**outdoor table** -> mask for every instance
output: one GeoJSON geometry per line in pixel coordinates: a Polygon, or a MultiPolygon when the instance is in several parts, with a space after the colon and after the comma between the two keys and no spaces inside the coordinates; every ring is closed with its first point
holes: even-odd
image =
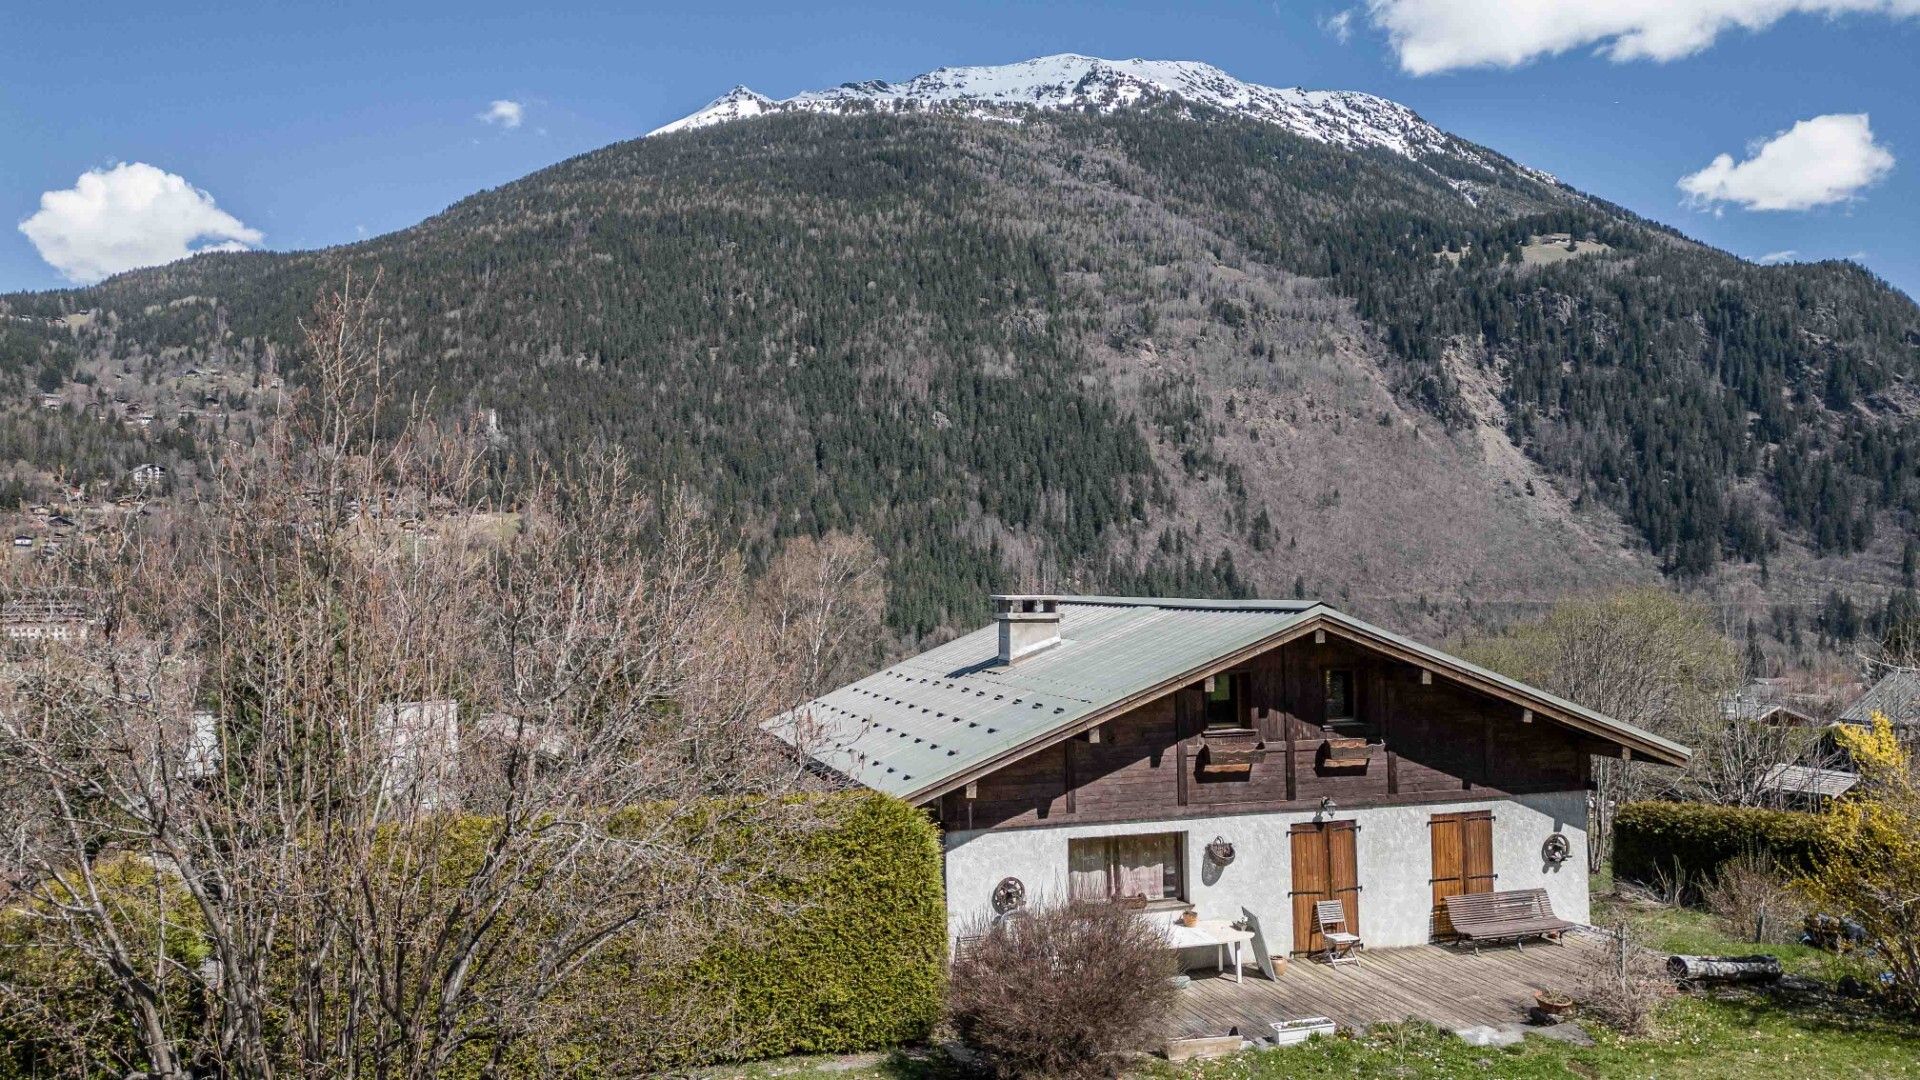
{"type": "Polygon", "coordinates": [[[1218,965],[1223,972],[1228,970],[1228,957],[1231,953],[1231,970],[1236,983],[1242,983],[1244,979],[1241,966],[1243,945],[1253,940],[1252,931],[1238,929],[1226,920],[1201,920],[1192,926],[1182,925],[1176,921],[1165,926],[1163,931],[1171,948],[1177,949],[1215,947],[1218,955],[1218,965]]]}

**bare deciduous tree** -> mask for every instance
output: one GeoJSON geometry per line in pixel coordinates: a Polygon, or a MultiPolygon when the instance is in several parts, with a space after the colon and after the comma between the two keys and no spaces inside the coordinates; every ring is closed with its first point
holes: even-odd
{"type": "Polygon", "coordinates": [[[1608,759],[1596,762],[1589,845],[1590,870],[1610,851],[1614,810],[1627,801],[1669,793],[1743,805],[1757,803],[1767,768],[1780,761],[1803,734],[1781,725],[1745,723],[1724,707],[1742,681],[1743,665],[1739,650],[1718,631],[1707,608],[1658,589],[1635,589],[1561,602],[1541,621],[1514,627],[1502,636],[1466,644],[1463,654],[1489,667],[1551,691],[1600,712],[1690,746],[1696,753],[1685,772],[1608,759]]]}
{"type": "Polygon", "coordinates": [[[797,780],[791,759],[768,749],[756,726],[816,680],[836,656],[842,589],[867,604],[857,558],[822,560],[799,630],[765,618],[737,559],[715,544],[687,503],[639,500],[616,457],[585,460],[529,488],[507,514],[482,499],[485,439],[413,417],[398,437],[381,438],[384,352],[365,291],[349,285],[322,301],[308,330],[310,389],[257,456],[232,458],[204,503],[171,520],[128,519],[91,533],[34,586],[85,585],[99,623],[83,642],[15,649],[0,694],[0,754],[8,884],[0,942],[35,954],[9,969],[34,975],[0,989],[0,1024],[26,1017],[49,1066],[79,1072],[104,1062],[159,1078],[191,1075],[436,1077],[460,1061],[487,1077],[537,1060],[597,992],[576,977],[596,957],[618,948],[634,973],[629,999],[663,1002],[621,1047],[636,1068],[672,1059],[696,1038],[711,1047],[723,1004],[648,993],[721,933],[749,933],[757,921],[747,899],[760,876],[783,872],[780,839],[818,826],[808,805],[772,801],[797,780]]]}

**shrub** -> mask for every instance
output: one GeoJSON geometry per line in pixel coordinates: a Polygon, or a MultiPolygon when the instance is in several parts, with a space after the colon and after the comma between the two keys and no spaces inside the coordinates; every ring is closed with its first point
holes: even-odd
{"type": "Polygon", "coordinates": [[[1861,796],[1836,802],[1822,820],[1830,838],[1822,851],[1827,857],[1798,883],[1809,900],[1821,910],[1857,923],[1865,944],[1886,971],[1880,990],[1897,1007],[1920,1013],[1920,778],[1916,778],[1906,750],[1885,716],[1875,713],[1871,729],[1840,728],[1836,734],[1861,770],[1861,796]]]}
{"type": "Polygon", "coordinates": [[[1170,980],[1176,964],[1163,936],[1134,912],[1113,904],[1072,901],[1033,909],[1021,916],[969,929],[973,940],[955,959],[951,973],[950,1014],[959,1036],[1001,1077],[1081,1077],[1115,1075],[1127,1054],[1158,1047],[1174,993],[1170,980]]]}
{"type": "Polygon", "coordinates": [[[1785,943],[1797,940],[1806,911],[1805,904],[1784,878],[1771,858],[1750,852],[1724,863],[1702,889],[1702,898],[1708,910],[1718,917],[1732,936],[1759,943],[1785,943]]]}
{"type": "Polygon", "coordinates": [[[1665,974],[1660,956],[1636,941],[1630,927],[1622,924],[1616,928],[1614,939],[1605,950],[1594,951],[1580,977],[1576,997],[1587,1013],[1627,1034],[1642,1034],[1648,1030],[1660,1001],[1673,990],[1672,980],[1665,974]]]}
{"type": "Polygon", "coordinates": [[[1824,833],[1819,816],[1804,813],[1686,803],[1646,802],[1629,804],[1616,815],[1614,845],[1614,873],[1617,880],[1650,882],[1663,878],[1703,882],[1716,876],[1721,866],[1743,856],[1756,856],[1787,872],[1801,872],[1817,864],[1824,833]]]}
{"type": "MultiPolygon", "coordinates": [[[[941,855],[937,832],[924,812],[873,792],[815,797],[793,805],[793,814],[820,812],[822,827],[798,831],[800,849],[765,861],[792,870],[747,882],[737,902],[753,914],[749,932],[714,931],[702,910],[674,912],[674,936],[693,945],[692,963],[662,963],[656,950],[662,931],[618,937],[570,978],[542,1027],[517,1043],[495,1074],[508,1077],[641,1075],[727,1059],[867,1049],[923,1040],[941,1016],[946,934],[941,855]]],[[[108,1044],[116,1075],[144,1068],[111,993],[68,942],[27,910],[0,911],[0,1077],[67,1071],[108,1044]],[[89,1024],[96,1040],[85,1048],[62,1046],[58,1032],[89,1024]]],[[[148,863],[130,860],[112,879],[108,903],[146,910],[157,893],[166,898],[166,959],[183,1009],[199,1006],[201,983],[186,976],[206,954],[196,909],[178,890],[160,889],[148,863]]],[[[476,858],[489,833],[483,817],[468,817],[436,832],[436,861],[476,858]]],[[[486,1074],[490,1040],[477,1031],[448,1074],[455,1079],[486,1074]]],[[[783,843],[744,827],[731,841],[743,845],[783,843]]],[[[538,927],[526,926],[521,935],[532,949],[539,941],[538,927]]]]}
{"type": "Polygon", "coordinates": [[[739,1056],[753,1058],[799,1053],[835,1053],[891,1046],[924,1040],[941,1016],[947,936],[941,844],[928,815],[898,800],[864,793],[839,797],[849,801],[834,828],[811,835],[801,855],[813,872],[761,886],[761,899],[786,915],[750,941],[731,941],[709,954],[695,977],[734,999],[739,1056]]]}

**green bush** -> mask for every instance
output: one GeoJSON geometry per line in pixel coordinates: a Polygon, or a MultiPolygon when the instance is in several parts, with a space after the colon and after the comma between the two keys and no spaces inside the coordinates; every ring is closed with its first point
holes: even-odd
{"type": "MultiPolygon", "coordinates": [[[[752,882],[747,906],[757,913],[755,932],[711,941],[693,964],[665,969],[618,939],[577,974],[555,1002],[560,1023],[509,1055],[508,1075],[628,1076],[667,1068],[805,1052],[846,1052],[924,1040],[943,1011],[946,934],[941,849],[937,831],[927,815],[896,799],[856,792],[793,806],[796,813],[820,812],[827,825],[802,835],[793,873],[752,882]],[[647,1035],[675,1022],[693,1034],[665,1045],[647,1035]]],[[[41,1008],[57,1007],[69,1021],[97,1012],[107,1021],[117,1014],[113,996],[64,940],[48,937],[45,924],[17,911],[0,914],[0,991],[31,993],[41,1008]]],[[[11,993],[1,994],[0,1078],[43,1072],[68,1055],[31,1026],[33,1010],[11,993]]],[[[485,829],[442,832],[441,859],[462,860],[484,841],[485,829]]],[[[189,917],[173,919],[180,954],[193,961],[205,951],[189,917]]],[[[488,1047],[484,1036],[469,1044],[451,1070],[457,1076],[478,1075],[488,1047]]],[[[106,1039],[125,1058],[114,1075],[136,1065],[131,1036],[106,1039]]],[[[135,902],[145,905],[152,894],[151,871],[144,880],[128,879],[135,902]]],[[[729,844],[767,843],[744,828],[729,844]]],[[[700,911],[677,916],[698,925],[700,911]]],[[[182,915],[195,914],[183,900],[182,915]]]]}
{"type": "Polygon", "coordinates": [[[815,872],[799,879],[778,882],[765,890],[773,901],[798,905],[773,934],[749,944],[739,943],[713,951],[695,977],[733,992],[746,1057],[855,1051],[925,1039],[943,1010],[946,932],[941,845],[929,817],[897,799],[858,794],[835,828],[814,834],[805,853],[815,872]]]}
{"type": "Polygon", "coordinates": [[[1698,882],[1713,876],[1725,862],[1754,853],[1791,872],[1807,869],[1817,860],[1822,828],[1821,819],[1814,814],[1690,803],[1646,802],[1629,804],[1618,813],[1614,829],[1614,876],[1620,880],[1649,882],[1683,873],[1687,882],[1698,882]]]}

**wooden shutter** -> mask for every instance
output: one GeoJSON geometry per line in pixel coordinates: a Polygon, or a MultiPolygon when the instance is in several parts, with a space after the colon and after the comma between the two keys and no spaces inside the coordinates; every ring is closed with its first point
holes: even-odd
{"type": "Polygon", "coordinates": [[[1324,835],[1319,826],[1314,824],[1294,825],[1291,834],[1292,897],[1293,920],[1293,951],[1310,952],[1323,946],[1314,911],[1314,903],[1330,897],[1329,859],[1324,835]]]}
{"type": "Polygon", "coordinates": [[[1329,822],[1325,828],[1331,872],[1331,898],[1342,901],[1349,933],[1361,935],[1359,892],[1356,845],[1357,830],[1353,821],[1329,822]]]}
{"type": "Polygon", "coordinates": [[[1495,877],[1492,867],[1492,815],[1490,811],[1433,815],[1430,821],[1432,861],[1432,934],[1441,937],[1454,936],[1444,900],[1450,896],[1493,892],[1495,877]]]}
{"type": "Polygon", "coordinates": [[[1352,821],[1297,824],[1291,829],[1292,901],[1294,929],[1293,951],[1311,952],[1324,947],[1313,905],[1319,901],[1336,899],[1342,902],[1350,933],[1360,934],[1360,885],[1357,878],[1356,826],[1352,821]]]}

